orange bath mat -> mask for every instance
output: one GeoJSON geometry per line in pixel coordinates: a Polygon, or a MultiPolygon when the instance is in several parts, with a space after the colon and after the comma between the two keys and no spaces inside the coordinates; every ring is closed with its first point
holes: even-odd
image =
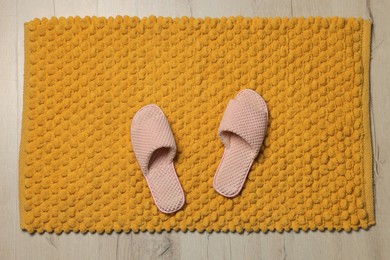
{"type": "Polygon", "coordinates": [[[359,19],[327,18],[245,18],[239,17],[203,19],[150,17],[82,18],[36,19],[25,24],[25,77],[22,131],[20,151],[20,177],[19,181],[21,228],[30,232],[87,232],[187,230],[209,231],[325,230],[357,230],[374,224],[369,106],[369,67],[371,22],[359,19]],[[213,189],[212,182],[224,148],[218,137],[218,127],[228,101],[244,88],[253,89],[263,97],[269,110],[269,126],[260,154],[253,164],[241,193],[233,199],[223,197],[213,189]],[[174,164],[187,201],[182,209],[172,215],[158,212],[134,155],[130,140],[130,123],[137,110],[151,102],[162,108],[172,128],[177,146],[177,155],[174,164]]]}

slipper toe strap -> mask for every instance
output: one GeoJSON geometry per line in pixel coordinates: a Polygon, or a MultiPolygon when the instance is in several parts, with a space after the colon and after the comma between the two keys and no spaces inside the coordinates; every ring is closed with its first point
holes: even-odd
{"type": "Polygon", "coordinates": [[[138,162],[143,173],[147,174],[148,172],[150,161],[154,152],[161,148],[169,148],[169,158],[171,162],[176,154],[176,146],[173,134],[171,130],[168,122],[166,118],[161,116],[156,116],[151,118],[144,120],[140,126],[133,129],[132,140],[133,149],[138,162]]]}
{"type": "Polygon", "coordinates": [[[231,133],[239,136],[249,144],[252,149],[253,155],[257,155],[263,141],[265,134],[265,130],[267,123],[267,114],[259,108],[254,107],[248,104],[234,100],[230,100],[224,113],[219,127],[218,132],[222,142],[224,143],[225,147],[229,147],[230,143],[230,139],[229,137],[231,133]]]}

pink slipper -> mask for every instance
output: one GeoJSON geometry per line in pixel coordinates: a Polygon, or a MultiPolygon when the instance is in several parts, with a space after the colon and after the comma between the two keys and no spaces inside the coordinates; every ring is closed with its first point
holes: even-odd
{"type": "Polygon", "coordinates": [[[173,164],[173,160],[176,154],[176,146],[174,138],[168,122],[162,110],[157,105],[147,105],[140,109],[135,115],[132,121],[131,128],[131,141],[136,158],[145,177],[155,203],[159,210],[165,213],[172,213],[177,211],[184,205],[185,199],[183,190],[180,184],[173,164]]]}
{"type": "Polygon", "coordinates": [[[214,177],[213,186],[217,192],[226,197],[234,197],[241,191],[249,171],[254,160],[257,156],[265,136],[268,122],[268,112],[266,104],[262,97],[254,91],[246,89],[239,92],[235,99],[230,100],[222,118],[218,131],[221,140],[225,147],[224,154],[214,177]]]}

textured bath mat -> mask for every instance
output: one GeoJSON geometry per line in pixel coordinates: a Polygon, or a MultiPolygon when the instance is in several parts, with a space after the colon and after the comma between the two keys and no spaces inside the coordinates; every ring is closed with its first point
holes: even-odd
{"type": "Polygon", "coordinates": [[[37,19],[25,24],[25,76],[23,120],[20,153],[20,200],[21,228],[30,232],[75,231],[88,232],[186,230],[208,231],[329,230],[354,230],[374,225],[369,114],[369,80],[370,22],[359,19],[328,18],[254,19],[240,17],[214,19],[172,18],[81,18],[37,19]],[[244,88],[254,89],[265,99],[270,113],[267,136],[240,195],[233,199],[224,198],[212,188],[213,177],[223,152],[223,146],[218,137],[218,126],[228,101],[244,88]],[[170,215],[159,212],[153,201],[145,180],[136,162],[130,140],[130,121],[140,107],[152,103],[163,109],[171,126],[178,148],[175,167],[186,196],[186,203],[182,210],[170,215]]]}

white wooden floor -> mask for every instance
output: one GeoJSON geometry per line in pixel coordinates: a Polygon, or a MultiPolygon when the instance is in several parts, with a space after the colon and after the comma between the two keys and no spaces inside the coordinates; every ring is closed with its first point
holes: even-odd
{"type": "Polygon", "coordinates": [[[390,139],[388,133],[390,126],[390,85],[390,4],[389,0],[252,0],[186,0],[149,1],[113,0],[0,0],[0,173],[0,259],[204,259],[390,259],[390,139]],[[200,17],[211,16],[215,17],[236,15],[249,16],[326,16],[361,17],[372,20],[374,24],[372,41],[371,80],[372,121],[374,152],[376,219],[377,225],[366,231],[348,233],[314,232],[302,233],[232,234],[167,233],[159,234],[119,234],[103,235],[93,234],[31,235],[19,229],[18,194],[18,154],[22,109],[23,77],[23,23],[37,17],[88,15],[107,16],[125,15],[136,16],[147,16],[151,14],[165,16],[189,16],[200,17]]]}

